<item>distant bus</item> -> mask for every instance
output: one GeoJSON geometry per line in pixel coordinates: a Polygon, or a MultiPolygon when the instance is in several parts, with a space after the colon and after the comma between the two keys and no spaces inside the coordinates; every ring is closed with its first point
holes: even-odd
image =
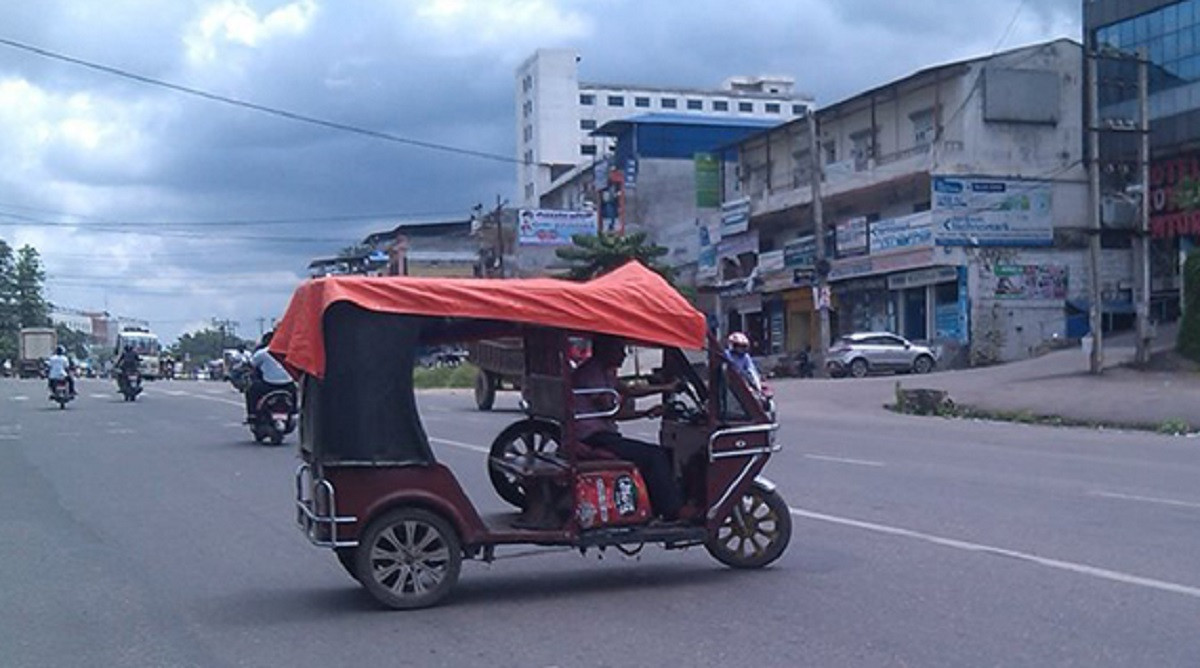
{"type": "Polygon", "coordinates": [[[138,354],[140,358],[139,370],[143,378],[150,380],[158,379],[160,372],[161,345],[157,336],[146,328],[134,327],[124,327],[117,337],[116,355],[119,355],[127,345],[132,347],[138,354]]]}

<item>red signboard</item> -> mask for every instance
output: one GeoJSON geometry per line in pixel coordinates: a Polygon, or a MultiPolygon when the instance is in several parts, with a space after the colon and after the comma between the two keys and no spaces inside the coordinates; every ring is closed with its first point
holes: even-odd
{"type": "Polygon", "coordinates": [[[1185,156],[1152,162],[1150,180],[1151,187],[1150,196],[1150,231],[1153,238],[1169,238],[1187,235],[1200,236],[1200,209],[1194,207],[1200,187],[1200,154],[1190,154],[1185,156]]]}

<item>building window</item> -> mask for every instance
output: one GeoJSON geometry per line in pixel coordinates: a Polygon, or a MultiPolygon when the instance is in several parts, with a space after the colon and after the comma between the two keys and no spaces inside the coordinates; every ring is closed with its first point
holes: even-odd
{"type": "Polygon", "coordinates": [[[650,107],[650,97],[635,97],[634,102],[635,106],[641,108],[646,108],[650,107]]]}
{"type": "Polygon", "coordinates": [[[721,100],[716,100],[712,103],[714,111],[729,111],[729,105],[727,101],[721,100]]]}
{"type": "Polygon", "coordinates": [[[688,110],[703,110],[703,101],[698,99],[690,99],[686,102],[688,110]]]}
{"type": "Polygon", "coordinates": [[[592,144],[585,144],[580,146],[581,155],[592,156],[596,155],[597,151],[596,145],[592,144]]]}
{"type": "Polygon", "coordinates": [[[523,77],[522,83],[523,91],[528,93],[532,87],[532,75],[527,75],[523,77]]]}
{"type": "Polygon", "coordinates": [[[533,154],[532,150],[527,150],[524,155],[524,164],[533,164],[533,154]]]}
{"type": "Polygon", "coordinates": [[[749,102],[739,102],[738,107],[738,112],[745,112],[749,113],[753,112],[753,103],[749,102]]]}
{"type": "Polygon", "coordinates": [[[805,106],[800,104],[793,104],[792,107],[792,113],[795,115],[801,115],[805,114],[805,106]]]}
{"type": "Polygon", "coordinates": [[[580,130],[592,130],[596,129],[597,125],[597,121],[593,119],[581,119],[580,124],[580,130]]]}
{"type": "Polygon", "coordinates": [[[766,113],[778,114],[781,113],[781,105],[777,103],[765,103],[765,109],[766,113]]]}
{"type": "Polygon", "coordinates": [[[582,93],[579,97],[579,101],[581,105],[587,106],[591,106],[595,104],[595,94],[582,93]]]}
{"type": "Polygon", "coordinates": [[[836,143],[833,141],[828,141],[823,144],[822,149],[823,147],[824,161],[826,165],[835,163],[837,158],[836,147],[836,143]]]}
{"type": "Polygon", "coordinates": [[[528,100],[523,103],[523,113],[524,117],[528,117],[532,114],[533,106],[532,101],[528,100]]]}
{"type": "Polygon", "coordinates": [[[607,105],[611,107],[623,107],[625,102],[624,96],[615,95],[611,95],[607,97],[607,105]]]}
{"type": "Polygon", "coordinates": [[[526,125],[524,128],[524,141],[527,142],[532,141],[533,131],[532,125],[526,125]]]}
{"type": "Polygon", "coordinates": [[[928,145],[933,141],[935,133],[934,120],[934,110],[931,108],[918,111],[910,115],[910,119],[913,127],[914,141],[917,146],[928,145]]]}
{"type": "Polygon", "coordinates": [[[672,98],[661,98],[661,107],[665,109],[673,109],[677,108],[677,103],[676,99],[672,98]]]}

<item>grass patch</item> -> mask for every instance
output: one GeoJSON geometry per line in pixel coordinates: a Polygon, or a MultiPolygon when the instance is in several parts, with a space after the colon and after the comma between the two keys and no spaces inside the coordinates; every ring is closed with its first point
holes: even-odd
{"type": "Polygon", "coordinates": [[[936,413],[905,410],[895,404],[886,404],[885,408],[894,412],[915,415],[935,415],[939,417],[996,421],[1037,425],[1071,427],[1083,427],[1097,429],[1113,429],[1150,431],[1162,434],[1184,436],[1195,433],[1200,433],[1200,428],[1194,428],[1188,421],[1181,419],[1166,420],[1160,424],[1127,423],[1069,418],[1064,416],[1040,414],[1025,410],[1006,411],[981,409],[973,406],[955,404],[948,402],[938,408],[936,413]]]}
{"type": "Polygon", "coordinates": [[[414,368],[413,380],[414,388],[419,389],[452,388],[469,388],[473,387],[477,370],[475,366],[468,363],[464,363],[457,366],[423,367],[414,368]]]}

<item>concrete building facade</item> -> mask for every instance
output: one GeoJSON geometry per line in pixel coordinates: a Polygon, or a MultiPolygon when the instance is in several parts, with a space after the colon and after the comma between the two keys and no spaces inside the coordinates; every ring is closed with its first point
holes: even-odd
{"type": "MultiPolygon", "coordinates": [[[[1083,156],[1081,45],[1064,39],[930,68],[816,111],[817,141],[808,134],[808,119],[797,119],[742,142],[721,228],[708,231],[713,248],[699,272],[717,298],[712,315],[722,331],[746,329],[762,354],[797,351],[817,344],[817,298],[812,287],[817,270],[828,272],[833,334],[886,329],[940,347],[946,365],[1006,361],[1029,356],[1041,347],[1087,331],[1087,182],[1083,156]],[[811,182],[814,146],[821,166],[826,255],[817,258],[811,182]]],[[[1112,315],[1128,309],[1132,276],[1130,250],[1116,248],[1103,250],[1101,278],[1105,312],[1112,315]]]]}

